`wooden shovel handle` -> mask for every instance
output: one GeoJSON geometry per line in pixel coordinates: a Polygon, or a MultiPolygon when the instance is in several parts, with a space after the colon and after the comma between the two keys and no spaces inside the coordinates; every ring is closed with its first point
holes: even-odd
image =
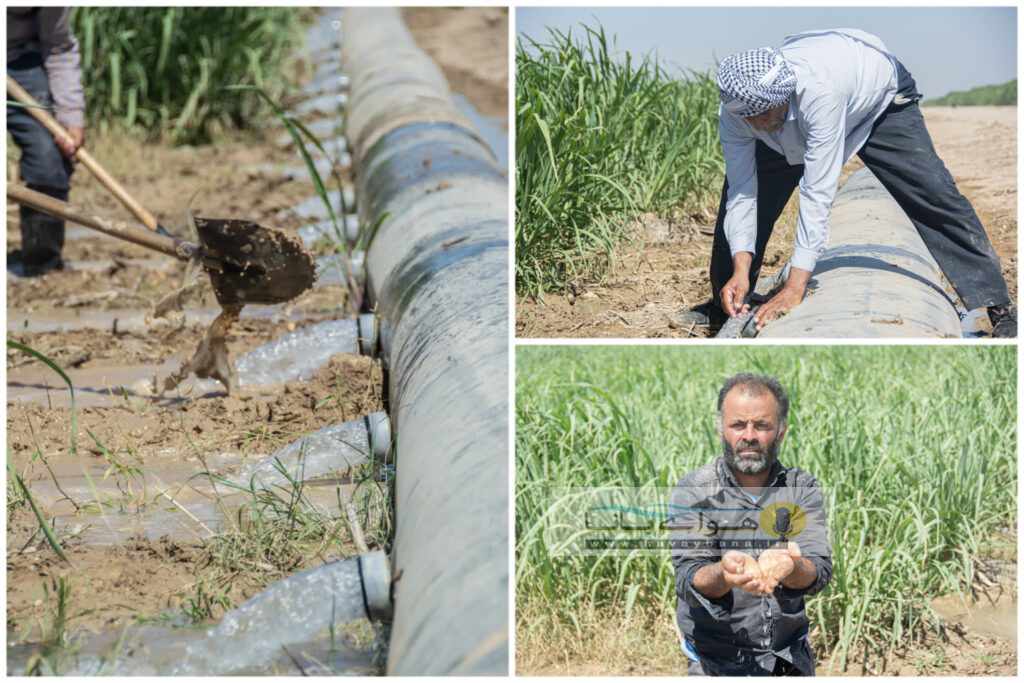
{"type": "MultiPolygon", "coordinates": [[[[150,230],[157,231],[158,223],[154,216],[133,198],[84,148],[80,146],[75,156],[128,210],[150,230]]],[[[7,89],[17,101],[27,106],[27,111],[37,120],[55,137],[73,144],[72,138],[61,124],[54,119],[45,108],[42,108],[30,94],[8,74],[7,79],[7,89]]]]}
{"type": "Polygon", "coordinates": [[[8,184],[6,190],[7,197],[18,204],[27,206],[43,212],[96,230],[116,238],[125,240],[146,248],[152,249],[182,260],[187,260],[198,252],[198,245],[172,237],[160,235],[140,228],[114,222],[86,212],[70,204],[16,184],[8,184]]]}

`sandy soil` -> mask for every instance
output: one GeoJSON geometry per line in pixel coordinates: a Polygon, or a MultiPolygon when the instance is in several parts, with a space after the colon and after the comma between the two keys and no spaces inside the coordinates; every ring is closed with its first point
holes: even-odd
{"type": "MultiPolygon", "coordinates": [[[[711,209],[708,221],[675,223],[652,216],[638,217],[631,228],[634,238],[620,249],[615,266],[602,283],[574,283],[568,292],[547,294],[540,300],[517,298],[516,337],[678,337],[705,336],[705,330],[679,328],[670,321],[673,314],[709,299],[707,270],[712,242],[714,214],[711,209]]],[[[1016,107],[930,107],[922,110],[937,149],[963,193],[974,205],[1002,262],[1002,269],[1014,301],[1017,295],[1017,268],[1016,107]]],[[[794,196],[777,224],[766,255],[763,275],[774,273],[786,263],[793,244],[798,199],[794,196]]],[[[862,165],[856,158],[844,170],[845,177],[862,165]]]]}
{"type": "MultiPolygon", "coordinates": [[[[577,615],[578,630],[572,625],[558,625],[535,615],[518,613],[517,626],[516,674],[522,676],[678,676],[686,674],[687,664],[678,644],[678,637],[672,624],[673,614],[648,613],[638,610],[628,619],[584,613],[577,615]]],[[[989,592],[989,598],[980,595],[968,614],[958,598],[941,597],[932,603],[946,623],[943,633],[927,635],[897,651],[891,651],[880,657],[878,652],[851,653],[844,671],[839,658],[820,657],[816,663],[816,675],[871,676],[881,675],[918,676],[953,675],[976,676],[1013,676],[1016,672],[1016,564],[1009,563],[1007,571],[1008,581],[989,592]]]]}
{"type": "Polygon", "coordinates": [[[501,7],[431,8],[403,8],[402,16],[417,42],[441,67],[452,89],[465,95],[484,115],[504,119],[507,127],[508,99],[508,9],[501,7]]]}

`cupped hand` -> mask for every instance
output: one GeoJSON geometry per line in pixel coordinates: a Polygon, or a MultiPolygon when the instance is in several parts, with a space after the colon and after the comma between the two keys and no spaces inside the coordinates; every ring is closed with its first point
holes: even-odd
{"type": "Polygon", "coordinates": [[[794,557],[787,548],[773,548],[765,551],[758,557],[758,564],[762,574],[762,582],[764,586],[772,590],[795,570],[794,557]]]}
{"type": "Polygon", "coordinates": [[[755,595],[770,595],[780,583],[795,570],[795,560],[801,556],[799,546],[794,542],[788,542],[785,546],[781,545],[764,551],[756,560],[750,555],[737,551],[728,551],[722,558],[723,575],[729,585],[755,595]]]}
{"type": "Polygon", "coordinates": [[[736,588],[757,594],[761,591],[762,572],[757,561],[751,556],[745,553],[737,551],[727,551],[721,561],[725,581],[732,588],[736,588]]]}

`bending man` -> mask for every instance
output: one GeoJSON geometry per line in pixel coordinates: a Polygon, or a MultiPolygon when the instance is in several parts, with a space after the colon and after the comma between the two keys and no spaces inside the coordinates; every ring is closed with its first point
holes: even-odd
{"type": "Polygon", "coordinates": [[[796,239],[787,282],[755,315],[758,328],[801,303],[818,258],[828,243],[828,221],[843,164],[857,153],[908,216],[967,310],[986,308],[996,337],[1016,337],[1016,305],[1012,305],[997,257],[974,209],[962,194],[934,148],[917,103],[921,96],[911,75],[876,36],[852,28],[806,32],[788,37],[779,50],[769,47],[733,54],[720,64],[717,80],[720,92],[720,135],[726,166],[726,177],[717,219],[710,268],[712,300],[684,314],[684,321],[710,325],[748,310],[747,296],[755,285],[773,226],[798,184],[800,195],[796,239]]]}

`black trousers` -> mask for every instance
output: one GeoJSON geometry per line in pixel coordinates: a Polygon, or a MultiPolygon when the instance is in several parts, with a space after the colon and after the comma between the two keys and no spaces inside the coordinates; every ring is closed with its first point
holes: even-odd
{"type": "MultiPolygon", "coordinates": [[[[790,663],[780,658],[777,658],[774,669],[770,675],[773,676],[803,676],[807,675],[814,676],[813,670],[810,674],[805,674],[790,663]]],[[[700,662],[695,662],[692,660],[687,659],[688,669],[688,676],[705,676],[707,674],[700,662]]]]}
{"type": "MultiPolygon", "coordinates": [[[[902,104],[893,103],[874,124],[872,131],[858,155],[909,217],[936,262],[956,291],[967,310],[1009,303],[1010,299],[997,256],[973,207],[957,188],[951,175],[936,152],[917,103],[920,98],[915,81],[902,65],[897,64],[898,92],[909,101],[902,104]]],[[[803,175],[803,165],[790,166],[784,157],[758,140],[756,144],[755,159],[758,184],[757,201],[757,237],[750,275],[751,292],[757,280],[767,244],[777,220],[803,175]]],[[[713,302],[721,308],[720,291],[733,273],[731,252],[724,231],[728,181],[723,187],[714,236],[710,269],[713,302]]]]}
{"type": "MultiPolygon", "coordinates": [[[[73,166],[59,151],[52,135],[24,108],[7,105],[7,130],[22,152],[19,167],[20,177],[30,188],[63,201],[67,201],[73,166]]],[[[64,241],[64,221],[22,205],[20,209],[20,228],[22,236],[22,257],[26,263],[41,262],[60,255],[64,241]]],[[[48,78],[44,68],[41,54],[33,52],[25,54],[8,64],[6,73],[16,81],[44,107],[51,108],[53,104],[48,78]]]]}

